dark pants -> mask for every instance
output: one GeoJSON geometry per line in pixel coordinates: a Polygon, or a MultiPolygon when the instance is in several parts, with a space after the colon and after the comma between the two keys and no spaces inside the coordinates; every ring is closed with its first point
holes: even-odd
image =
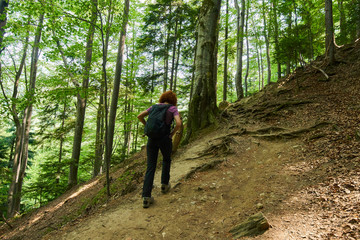
{"type": "Polygon", "coordinates": [[[163,157],[162,167],[161,184],[169,184],[170,174],[171,157],[172,147],[172,139],[167,136],[159,140],[155,140],[148,137],[147,150],[147,168],[143,187],[143,191],[142,196],[145,197],[151,197],[151,194],[154,180],[154,176],[156,168],[159,150],[159,148],[161,152],[163,157]]]}

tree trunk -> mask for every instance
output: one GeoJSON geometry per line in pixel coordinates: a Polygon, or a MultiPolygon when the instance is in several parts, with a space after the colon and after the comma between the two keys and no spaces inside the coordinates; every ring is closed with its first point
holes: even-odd
{"type": "Polygon", "coordinates": [[[105,85],[107,82],[107,70],[106,72],[107,67],[108,49],[110,37],[110,30],[113,20],[114,13],[111,4],[109,7],[106,23],[106,33],[104,38],[104,32],[102,18],[101,19],[101,32],[103,53],[102,56],[103,60],[102,67],[102,79],[100,85],[100,91],[98,109],[97,114],[96,131],[95,152],[95,156],[93,172],[93,177],[97,176],[97,175],[102,173],[103,159],[104,149],[105,143],[104,135],[105,127],[104,129],[105,113],[105,85]]]}
{"type": "Polygon", "coordinates": [[[16,134],[16,144],[14,158],[13,175],[12,182],[9,189],[8,204],[8,210],[7,214],[8,218],[13,217],[16,213],[20,212],[20,206],[22,186],[28,159],[28,149],[30,128],[31,124],[32,110],[34,99],[36,79],[37,69],[37,64],[39,56],[39,47],[41,36],[44,18],[44,14],[40,14],[39,23],[36,32],[31,59],[31,66],[29,84],[28,91],[28,100],[27,105],[24,111],[24,116],[22,125],[21,126],[17,120],[16,127],[17,125],[16,134]]]}
{"type": "Polygon", "coordinates": [[[190,107],[190,102],[191,104],[194,89],[195,75],[195,68],[197,52],[198,42],[198,32],[196,32],[195,35],[196,43],[195,41],[194,54],[193,67],[192,72],[191,83],[190,90],[189,105],[189,109],[190,107]]]}
{"type": "Polygon", "coordinates": [[[72,156],[70,166],[68,184],[69,189],[77,184],[78,167],[81,149],[82,137],[85,117],[86,105],[88,93],[87,93],[89,82],[89,77],[90,73],[93,48],[93,40],[95,29],[95,25],[97,18],[97,0],[92,0],[92,12],[88,35],[87,37],[86,52],[84,67],[84,73],[82,85],[80,92],[77,95],[77,108],[74,138],[72,156]]]}
{"type": "Polygon", "coordinates": [[[176,51],[176,46],[178,31],[178,18],[176,19],[175,30],[174,37],[173,48],[172,53],[173,51],[172,60],[171,70],[170,85],[170,90],[174,91],[173,90],[174,84],[174,73],[175,67],[176,51]]]}
{"type": "Polygon", "coordinates": [[[126,31],[128,22],[129,10],[129,4],[130,6],[129,0],[125,0],[124,12],[123,16],[123,20],[120,37],[119,41],[117,58],[116,65],[115,73],[114,84],[111,101],[109,120],[107,121],[109,122],[107,130],[105,154],[106,169],[107,187],[107,193],[110,197],[110,178],[109,174],[111,157],[113,146],[114,134],[116,115],[118,100],[120,86],[122,69],[123,57],[124,49],[125,45],[126,31]]]}
{"type": "Polygon", "coordinates": [[[57,169],[56,178],[56,183],[58,184],[60,183],[61,171],[61,166],[63,151],[63,145],[65,137],[64,135],[65,135],[63,131],[64,131],[65,122],[66,116],[66,108],[67,106],[65,101],[64,104],[63,112],[62,116],[61,131],[60,139],[59,156],[57,169]]]}
{"type": "Polygon", "coordinates": [[[245,5],[245,0],[241,0],[241,13],[240,11],[237,0],[235,0],[235,6],[237,10],[237,59],[236,63],[237,67],[235,78],[235,82],[237,95],[237,99],[240,99],[244,97],[243,89],[242,84],[242,66],[243,46],[244,26],[245,5]],[[240,23],[239,25],[239,21],[241,21],[240,23]]]}
{"type": "Polygon", "coordinates": [[[258,74],[259,88],[259,92],[261,89],[261,74],[260,59],[258,47],[258,45],[256,42],[256,54],[258,66],[258,74]]]}
{"type": "MultiPolygon", "coordinates": [[[[163,91],[164,93],[167,89],[168,81],[168,77],[169,59],[169,49],[170,39],[171,25],[171,21],[170,17],[168,19],[166,30],[165,29],[166,33],[165,51],[164,68],[164,80],[163,91]]],[[[169,7],[169,16],[170,16],[171,16],[172,10],[171,6],[171,2],[170,0],[169,7]]]]}
{"type": "Polygon", "coordinates": [[[340,44],[345,44],[346,42],[347,37],[346,30],[345,22],[346,22],[344,9],[343,4],[343,0],[338,0],[339,19],[340,29],[340,44]]]}
{"type": "MultiPolygon", "coordinates": [[[[356,37],[357,39],[360,38],[360,15],[358,14],[357,13],[356,19],[356,37]]],[[[360,2],[358,1],[356,1],[356,7],[355,5],[356,12],[359,13],[360,11],[360,2]]]]}
{"type": "MultiPolygon", "coordinates": [[[[181,53],[181,35],[180,37],[179,35],[178,40],[177,57],[175,67],[175,73],[174,86],[173,91],[176,92],[177,84],[177,79],[178,71],[179,61],[181,53]]],[[[179,29],[181,30],[182,22],[180,18],[180,25],[179,29]]]]}
{"type": "Polygon", "coordinates": [[[223,101],[226,101],[227,99],[227,94],[228,76],[228,41],[229,15],[229,0],[226,0],[226,7],[225,26],[225,39],[224,58],[224,68],[223,87],[223,101]]]}
{"type": "Polygon", "coordinates": [[[8,6],[9,0],[0,0],[0,55],[4,48],[4,46],[2,46],[3,38],[4,38],[5,30],[4,28],[7,22],[7,13],[6,9],[8,6]]]}
{"type": "Polygon", "coordinates": [[[269,39],[268,34],[266,18],[266,12],[268,11],[265,11],[265,1],[263,0],[263,15],[264,31],[264,35],[266,47],[267,66],[268,74],[267,79],[267,83],[268,85],[271,81],[271,69],[270,52],[269,39]]]}
{"type": "MultiPolygon", "coordinates": [[[[292,11],[289,11],[289,13],[287,17],[287,22],[288,26],[287,31],[287,35],[291,35],[290,34],[292,27],[292,11]]],[[[290,52],[286,58],[286,75],[289,75],[291,71],[291,60],[290,62],[291,56],[290,58],[291,53],[290,52]]]]}
{"type": "Polygon", "coordinates": [[[247,63],[246,72],[244,80],[245,90],[245,96],[248,96],[248,84],[249,66],[250,61],[249,46],[248,26],[249,10],[250,6],[249,5],[250,1],[247,1],[246,16],[246,23],[245,30],[246,40],[247,58],[247,63]]]}
{"type": "Polygon", "coordinates": [[[276,54],[277,70],[277,75],[279,80],[281,77],[281,65],[280,60],[278,56],[279,52],[279,41],[278,39],[279,35],[277,15],[277,0],[273,0],[273,7],[274,25],[274,34],[275,50],[276,54]]]}
{"type": "Polygon", "coordinates": [[[326,35],[325,43],[326,49],[326,56],[329,60],[329,64],[333,64],[335,61],[335,54],[334,35],[333,19],[332,6],[332,0],[325,0],[325,15],[326,35]]]}
{"type": "Polygon", "coordinates": [[[195,67],[195,87],[190,104],[187,136],[185,142],[190,138],[191,134],[216,122],[215,118],[218,110],[216,104],[216,88],[217,66],[217,33],[221,2],[221,0],[203,0],[199,19],[198,30],[198,42],[195,67]]]}
{"type": "Polygon", "coordinates": [[[261,76],[261,85],[263,89],[264,87],[264,68],[262,54],[262,48],[260,42],[259,45],[259,56],[260,60],[261,76]]]}

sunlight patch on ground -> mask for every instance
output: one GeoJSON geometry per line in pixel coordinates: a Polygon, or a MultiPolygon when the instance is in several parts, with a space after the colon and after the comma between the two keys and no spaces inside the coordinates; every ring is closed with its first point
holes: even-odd
{"type": "MultiPolygon", "coordinates": [[[[44,216],[44,215],[55,211],[65,204],[65,203],[71,199],[76,197],[77,196],[81,193],[97,184],[99,180],[96,180],[79,188],[76,192],[71,195],[52,208],[49,208],[45,211],[40,211],[37,215],[36,214],[32,220],[30,220],[29,225],[26,227],[30,227],[33,225],[44,216]]],[[[24,228],[23,226],[22,230],[24,228]]]]}

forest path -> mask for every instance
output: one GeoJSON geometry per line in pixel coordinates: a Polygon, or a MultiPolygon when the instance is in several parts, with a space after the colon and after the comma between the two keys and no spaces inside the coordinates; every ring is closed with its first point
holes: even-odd
{"type": "MultiPolygon", "coordinates": [[[[269,135],[278,135],[285,131],[266,128],[254,130],[247,130],[234,128],[229,131],[218,130],[202,137],[202,139],[191,144],[185,149],[180,149],[173,161],[171,172],[171,183],[173,187],[168,194],[162,195],[159,187],[161,171],[157,171],[155,176],[155,187],[153,191],[155,202],[149,209],[142,209],[141,190],[131,193],[117,208],[101,214],[92,216],[73,227],[63,229],[61,239],[230,239],[231,237],[228,232],[235,224],[251,213],[267,209],[278,209],[281,202],[287,198],[287,193],[299,188],[294,184],[297,178],[292,171],[283,171],[299,164],[297,159],[292,157],[297,152],[302,151],[301,142],[297,139],[269,141],[247,134],[259,132],[269,135]],[[211,171],[214,167],[217,171],[211,171]]],[[[50,237],[48,236],[44,239],[59,239],[59,236],[50,237]]],[[[284,226],[273,226],[272,232],[284,226]]]]}

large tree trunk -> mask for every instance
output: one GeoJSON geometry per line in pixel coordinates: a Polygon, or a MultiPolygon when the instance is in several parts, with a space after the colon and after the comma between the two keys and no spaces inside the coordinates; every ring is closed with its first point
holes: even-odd
{"type": "Polygon", "coordinates": [[[111,102],[108,128],[107,129],[106,140],[105,157],[106,167],[107,189],[107,193],[110,197],[110,179],[109,175],[110,163],[113,145],[114,132],[115,126],[116,115],[118,100],[120,86],[122,69],[123,57],[124,49],[125,45],[126,31],[128,22],[129,10],[129,0],[125,0],[124,12],[123,16],[123,20],[120,37],[119,41],[117,58],[113,90],[112,95],[111,102]]]}
{"type": "Polygon", "coordinates": [[[87,39],[85,60],[84,67],[84,73],[82,85],[80,92],[77,95],[77,115],[76,119],[74,136],[72,156],[70,166],[68,184],[69,189],[77,184],[77,179],[79,163],[80,154],[81,150],[82,136],[84,124],[87,99],[88,93],[89,77],[90,73],[93,48],[93,40],[95,29],[95,25],[97,18],[97,0],[92,0],[92,14],[87,39]]]}
{"type": "Polygon", "coordinates": [[[225,36],[224,59],[224,68],[223,87],[223,101],[226,101],[227,99],[227,94],[228,76],[228,40],[229,16],[229,0],[226,0],[226,7],[225,26],[225,36]]]}
{"type": "Polygon", "coordinates": [[[271,66],[270,55],[270,51],[269,40],[267,27],[266,14],[267,11],[265,11],[265,1],[263,0],[263,14],[264,32],[263,30],[265,40],[266,48],[267,66],[268,74],[267,79],[267,83],[268,85],[271,81],[271,66]]]}
{"type": "MultiPolygon", "coordinates": [[[[360,38],[360,14],[358,14],[356,17],[356,38],[360,38]]],[[[360,12],[360,1],[356,1],[356,5],[355,8],[357,13],[359,13],[360,12]]]]}
{"type": "Polygon", "coordinates": [[[218,110],[216,104],[216,88],[217,66],[217,33],[221,2],[221,0],[203,0],[199,19],[198,30],[198,44],[196,53],[195,74],[194,78],[195,80],[195,87],[190,104],[188,126],[188,131],[186,141],[190,138],[191,134],[216,122],[215,118],[218,110]]]}
{"type": "MultiPolygon", "coordinates": [[[[19,120],[15,120],[17,129],[16,130],[16,144],[14,158],[13,175],[12,182],[9,189],[8,204],[8,210],[7,214],[8,218],[12,218],[15,214],[20,212],[20,207],[22,186],[28,159],[28,151],[29,137],[31,122],[32,112],[32,108],[34,100],[35,89],[37,70],[37,64],[39,56],[39,47],[41,36],[44,18],[44,14],[41,14],[40,16],[35,38],[33,48],[31,59],[31,67],[30,74],[28,92],[28,100],[27,105],[24,111],[24,116],[23,121],[21,127],[19,120]]],[[[17,92],[17,86],[16,89],[17,92]]]]}
{"type": "Polygon", "coordinates": [[[242,66],[243,46],[244,26],[245,5],[245,0],[241,0],[241,11],[240,11],[237,0],[235,0],[235,6],[237,10],[237,57],[236,64],[237,68],[235,78],[235,82],[237,95],[237,99],[240,99],[244,97],[243,89],[242,84],[242,66]]]}
{"type": "Polygon", "coordinates": [[[333,17],[332,8],[332,0],[325,0],[325,15],[326,35],[325,44],[326,50],[326,54],[325,54],[329,61],[329,64],[333,64],[335,61],[335,54],[334,35],[333,17]]]}

